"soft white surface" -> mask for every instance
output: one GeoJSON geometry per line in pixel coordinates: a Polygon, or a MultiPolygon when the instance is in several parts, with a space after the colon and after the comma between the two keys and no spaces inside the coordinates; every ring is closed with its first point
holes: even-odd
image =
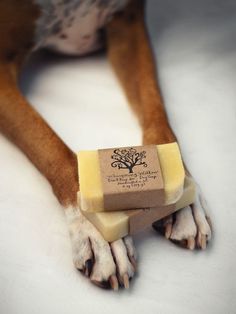
{"type": "MultiPolygon", "coordinates": [[[[200,184],[208,201],[215,229],[213,242],[205,252],[190,252],[176,247],[151,230],[137,237],[136,242],[139,254],[139,275],[129,291],[114,292],[101,290],[92,285],[73,268],[68,233],[63,213],[46,181],[16,147],[0,135],[0,313],[6,314],[77,313],[165,313],[210,314],[235,313],[236,277],[235,265],[236,255],[236,183],[235,179],[236,167],[236,94],[235,90],[236,72],[236,3],[232,0],[175,0],[150,1],[148,13],[155,52],[158,59],[160,81],[170,119],[180,141],[184,157],[193,174],[200,184]]],[[[141,132],[104,57],[98,56],[80,59],[72,59],[37,56],[28,66],[22,84],[27,97],[58,133],[74,150],[109,146],[139,144],[141,139],[141,132]]]]}

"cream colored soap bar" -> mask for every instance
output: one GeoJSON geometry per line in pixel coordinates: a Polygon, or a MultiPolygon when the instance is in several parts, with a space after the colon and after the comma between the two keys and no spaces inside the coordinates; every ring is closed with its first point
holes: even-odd
{"type": "Polygon", "coordinates": [[[119,210],[152,207],[171,204],[176,202],[182,196],[185,172],[177,142],[168,144],[144,146],[128,148],[112,149],[116,154],[112,155],[110,160],[101,158],[100,151],[82,151],[78,153],[78,163],[80,187],[80,205],[83,211],[94,212],[98,212],[119,210]],[[103,171],[110,167],[111,169],[107,177],[106,194],[104,191],[104,178],[103,171]],[[117,191],[111,191],[109,195],[109,184],[117,184],[117,191]],[[132,170],[130,166],[132,157],[134,161],[132,170]],[[124,190],[118,190],[124,187],[124,190]],[[155,165],[153,161],[157,161],[155,165]],[[127,156],[126,161],[124,156],[127,156]],[[148,156],[149,151],[151,152],[148,156]]]}
{"type": "Polygon", "coordinates": [[[100,232],[103,236],[105,240],[111,242],[121,238],[129,234],[134,234],[144,229],[152,224],[152,223],[165,217],[176,211],[193,203],[195,198],[195,185],[192,179],[186,177],[185,180],[183,193],[181,197],[176,204],[166,205],[166,206],[148,209],[130,210],[125,211],[107,212],[94,213],[86,212],[82,212],[100,232]]]}
{"type": "Polygon", "coordinates": [[[176,202],[181,196],[183,192],[183,189],[185,174],[184,168],[182,162],[180,151],[177,143],[172,143],[170,144],[157,145],[157,149],[163,175],[164,179],[165,191],[165,204],[171,204],[176,202]]]}

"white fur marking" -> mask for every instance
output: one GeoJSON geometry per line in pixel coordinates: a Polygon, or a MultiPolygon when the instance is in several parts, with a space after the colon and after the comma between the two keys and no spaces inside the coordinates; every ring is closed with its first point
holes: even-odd
{"type": "MultiPolygon", "coordinates": [[[[110,248],[109,243],[105,241],[98,231],[81,213],[79,209],[69,207],[65,211],[69,227],[72,244],[73,260],[76,267],[82,269],[87,259],[91,258],[93,251],[95,262],[91,276],[91,280],[98,281],[107,281],[111,275],[116,275],[116,266],[120,275],[128,273],[129,277],[132,277],[134,273],[133,268],[128,258],[126,248],[123,240],[121,239],[112,243],[110,248]],[[111,250],[111,246],[115,257],[116,263],[115,265],[111,250]]],[[[127,238],[130,253],[136,256],[135,249],[133,245],[132,238],[127,238]]]]}
{"type": "Polygon", "coordinates": [[[205,213],[204,209],[206,208],[206,201],[204,204],[204,208],[202,205],[203,203],[201,201],[201,194],[200,196],[199,191],[198,189],[198,194],[194,203],[192,206],[193,210],[193,214],[199,231],[200,231],[202,235],[206,235],[208,240],[212,239],[211,238],[211,229],[206,219],[205,213]]]}
{"type": "Polygon", "coordinates": [[[180,241],[184,239],[188,239],[189,237],[193,237],[195,238],[197,234],[197,228],[193,218],[191,209],[189,206],[179,210],[176,214],[176,221],[173,226],[171,235],[170,237],[171,239],[180,241]]]}
{"type": "Polygon", "coordinates": [[[35,49],[42,47],[47,47],[62,53],[74,55],[82,55],[97,50],[103,46],[100,30],[108,23],[114,13],[124,8],[128,1],[129,0],[35,0],[40,7],[42,13],[37,23],[35,43],[35,49]]]}

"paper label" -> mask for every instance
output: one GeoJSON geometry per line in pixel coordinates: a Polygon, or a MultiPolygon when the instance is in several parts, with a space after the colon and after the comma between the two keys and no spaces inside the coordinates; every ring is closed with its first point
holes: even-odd
{"type": "Polygon", "coordinates": [[[168,205],[160,207],[144,209],[134,210],[127,211],[127,215],[129,216],[129,234],[132,235],[137,233],[152,225],[152,223],[153,223],[171,214],[176,211],[176,207],[175,204],[170,204],[172,205],[168,205]]]}
{"type": "Polygon", "coordinates": [[[99,150],[99,159],[104,197],[104,208],[108,210],[118,210],[125,209],[153,207],[164,204],[165,199],[164,190],[164,185],[156,145],[148,145],[146,146],[124,147],[120,148],[99,150]]]}

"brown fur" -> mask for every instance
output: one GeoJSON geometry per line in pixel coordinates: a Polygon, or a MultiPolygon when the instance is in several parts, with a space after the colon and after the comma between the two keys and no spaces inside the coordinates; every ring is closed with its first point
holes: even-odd
{"type": "Polygon", "coordinates": [[[143,131],[143,140],[144,144],[159,144],[172,142],[176,140],[175,136],[170,128],[164,108],[162,99],[158,85],[156,75],[156,71],[150,44],[145,24],[144,0],[131,1],[123,13],[117,14],[110,24],[107,28],[108,50],[108,55],[112,65],[120,80],[128,99],[134,110],[138,115],[143,131]]]}
{"type": "MultiPolygon", "coordinates": [[[[4,134],[22,150],[39,170],[51,183],[53,190],[61,204],[65,206],[76,204],[76,193],[79,188],[76,156],[54,132],[22,95],[17,86],[17,78],[20,70],[20,66],[27,56],[32,46],[34,23],[39,13],[38,8],[28,0],[2,0],[0,4],[0,24],[2,25],[0,33],[1,38],[0,45],[0,131],[4,134]]],[[[118,13],[107,27],[107,45],[109,58],[122,85],[130,103],[138,115],[143,131],[143,143],[148,144],[158,144],[172,142],[176,139],[168,123],[156,78],[155,67],[145,26],[144,17],[144,0],[132,0],[123,13],[118,13]]]]}

